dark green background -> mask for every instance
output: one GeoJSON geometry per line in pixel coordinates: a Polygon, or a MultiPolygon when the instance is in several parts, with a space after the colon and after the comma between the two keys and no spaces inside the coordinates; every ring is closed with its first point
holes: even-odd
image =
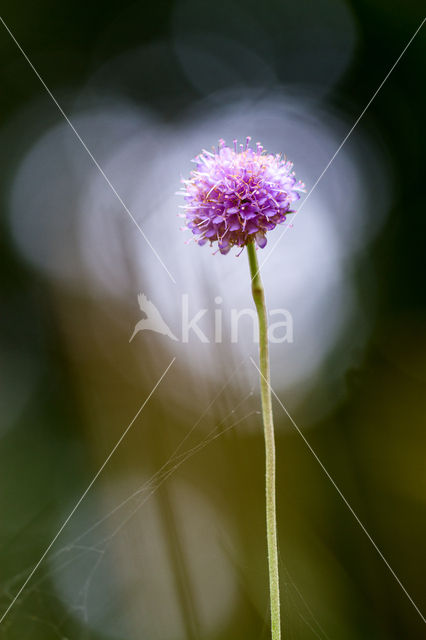
{"type": "MultiPolygon", "coordinates": [[[[377,131],[393,163],[394,197],[385,227],[368,252],[379,287],[378,314],[360,367],[347,372],[345,400],[309,434],[311,442],[421,610],[425,611],[426,467],[426,328],[425,245],[426,233],[424,161],[426,142],[425,26],[367,112],[363,126],[377,131]]],[[[24,410],[0,440],[0,601],[3,610],[56,532],[66,505],[75,502],[115,439],[114,434],[152,384],[148,380],[120,399],[121,412],[114,406],[105,424],[115,425],[94,458],[87,443],[90,421],[82,407],[78,381],[87,367],[94,372],[103,365],[96,355],[72,358],[62,332],[55,291],[18,256],[11,239],[6,214],[8,188],[19,160],[32,140],[22,135],[16,143],[0,149],[2,197],[0,201],[1,319],[0,350],[37,363],[37,388],[24,410]]],[[[280,496],[281,552],[288,560],[285,565],[330,639],[400,640],[425,638],[425,625],[295,434],[288,431],[279,436],[279,486],[292,488],[280,496]],[[326,596],[328,575],[318,568],[314,539],[332,552],[352,589],[339,600],[326,596]],[[298,558],[305,557],[302,570],[298,558]]],[[[53,92],[82,88],[93,70],[108,58],[141,44],[169,37],[172,2],[24,2],[2,2],[1,14],[53,92]]],[[[243,455],[238,437],[222,441],[182,467],[183,476],[200,487],[226,513],[232,513],[240,534],[242,567],[253,565],[248,578],[241,567],[241,591],[226,627],[210,640],[255,639],[268,636],[262,505],[262,433],[245,441],[243,455]],[[265,587],[264,616],[253,605],[247,585],[254,577],[265,587]]],[[[350,1],[358,27],[358,43],[353,62],[328,99],[354,121],[422,20],[422,2],[350,1]]],[[[49,585],[49,569],[42,565],[39,575],[46,577],[43,590],[36,590],[20,601],[0,628],[0,637],[6,640],[70,638],[102,638],[68,616],[49,585]]],[[[4,28],[0,24],[0,125],[3,131],[18,112],[45,91],[4,28]]],[[[148,102],[171,122],[198,96],[181,75],[174,86],[157,84],[134,88],[133,100],[148,102]]],[[[296,594],[283,607],[289,639],[323,637],[296,594]],[[301,620],[302,614],[317,633],[301,620]]],[[[163,406],[154,402],[148,414],[160,427],[150,435],[150,455],[144,461],[155,471],[161,464],[163,450],[174,438],[171,420],[163,430],[163,406]]],[[[76,326],[84,333],[85,300],[73,300],[76,326]]],[[[175,425],[183,435],[188,422],[184,405],[174,411],[175,425]]],[[[186,610],[187,638],[199,638],[198,627],[186,610]]],[[[13,359],[3,359],[2,376],[13,375],[13,359]]],[[[113,605],[126,614],[126,594],[113,605]]],[[[58,122],[61,117],[52,103],[50,123],[58,122]]],[[[173,539],[173,521],[165,520],[168,535],[173,539]]],[[[165,502],[167,515],[167,489],[159,490],[165,502]]],[[[62,101],[65,112],[73,106],[62,101]]]]}

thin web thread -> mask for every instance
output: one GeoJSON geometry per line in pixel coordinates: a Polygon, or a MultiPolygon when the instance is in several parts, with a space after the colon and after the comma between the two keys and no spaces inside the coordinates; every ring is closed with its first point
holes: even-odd
{"type": "MultiPolygon", "coordinates": [[[[217,433],[220,427],[248,398],[253,396],[253,391],[249,391],[213,429],[203,440],[188,450],[178,455],[177,452],[201,420],[201,417],[197,420],[170,457],[154,475],[133,493],[83,533],[54,554],[53,558],[57,557],[65,551],[77,550],[79,553],[55,568],[55,572],[62,570],[84,556],[88,551],[99,555],[91,573],[95,571],[107,549],[101,549],[102,545],[108,545],[119,532],[172,474],[191,457],[218,438],[238,425],[259,411],[253,410],[217,433]],[[78,543],[134,498],[146,491],[150,492],[139,501],[136,507],[114,531],[98,542],[96,546],[83,545],[78,543]]],[[[208,409],[224,390],[230,380],[242,363],[239,364],[236,369],[204,411],[202,417],[208,409]]],[[[32,593],[46,578],[45,576],[34,583],[27,593],[32,593]]],[[[15,601],[20,594],[18,593],[15,601]]],[[[90,576],[87,581],[91,580],[90,576]]]]}
{"type": "Polygon", "coordinates": [[[34,575],[40,566],[52,547],[79,507],[119,446],[148,402],[175,361],[177,357],[174,357],[169,364],[131,421],[124,431],[115,445],[75,505],[53,538],[32,570],[3,614],[0,619],[0,625],[2,623],[27,585],[34,575]]]}

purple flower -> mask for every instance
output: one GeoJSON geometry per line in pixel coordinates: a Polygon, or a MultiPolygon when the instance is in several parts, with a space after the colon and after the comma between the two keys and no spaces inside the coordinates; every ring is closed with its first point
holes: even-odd
{"type": "Polygon", "coordinates": [[[264,248],[267,242],[266,233],[286,220],[286,214],[292,213],[291,206],[300,196],[298,192],[304,190],[304,184],[296,180],[292,170],[293,164],[285,160],[279,155],[266,154],[261,144],[257,143],[255,152],[249,145],[251,138],[247,137],[245,147],[237,148],[237,141],[234,139],[234,149],[227,147],[224,140],[220,140],[217,151],[211,152],[204,150],[194,160],[197,166],[191,173],[189,180],[182,180],[185,190],[180,194],[185,196],[185,208],[186,229],[191,230],[198,244],[218,242],[219,251],[223,254],[228,253],[232,246],[243,247],[254,240],[259,248],[264,248]]]}

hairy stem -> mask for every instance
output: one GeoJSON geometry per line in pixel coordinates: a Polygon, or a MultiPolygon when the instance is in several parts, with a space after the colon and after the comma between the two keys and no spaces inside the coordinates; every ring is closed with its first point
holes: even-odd
{"type": "Polygon", "coordinates": [[[275,472],[275,444],[270,383],[270,372],[269,359],[267,313],[264,292],[259,270],[258,262],[254,243],[249,243],[247,247],[252,283],[252,293],[258,316],[259,324],[259,357],[261,374],[260,378],[262,413],[264,430],[266,467],[266,518],[270,597],[272,640],[281,640],[279,580],[277,536],[275,472]]]}

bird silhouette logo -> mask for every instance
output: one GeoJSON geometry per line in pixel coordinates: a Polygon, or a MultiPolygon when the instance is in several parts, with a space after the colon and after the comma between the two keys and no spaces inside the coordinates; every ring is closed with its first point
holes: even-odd
{"type": "Polygon", "coordinates": [[[159,311],[155,306],[144,294],[140,293],[138,296],[138,301],[140,309],[147,317],[139,320],[135,326],[133,333],[129,340],[129,344],[139,331],[149,330],[168,336],[173,340],[178,341],[178,338],[173,333],[163,319],[159,311]]]}

